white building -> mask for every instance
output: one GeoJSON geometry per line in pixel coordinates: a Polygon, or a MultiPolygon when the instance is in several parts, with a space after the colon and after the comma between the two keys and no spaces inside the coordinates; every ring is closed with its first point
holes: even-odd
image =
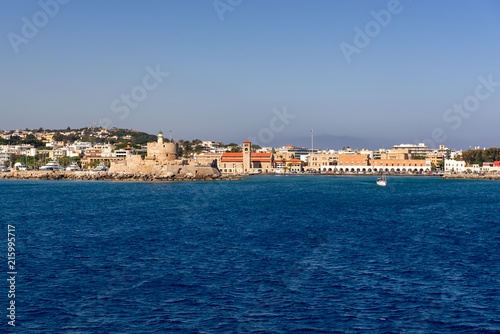
{"type": "Polygon", "coordinates": [[[465,171],[465,161],[460,161],[445,159],[444,168],[446,170],[444,171],[450,173],[448,172],[464,173],[465,171]]]}
{"type": "Polygon", "coordinates": [[[9,161],[11,157],[11,153],[7,152],[0,152],[0,164],[1,164],[6,161],[9,161]]]}
{"type": "Polygon", "coordinates": [[[114,155],[114,156],[118,157],[122,157],[125,158],[128,156],[133,155],[133,154],[135,150],[131,147],[126,147],[122,149],[115,150],[114,155]]]}
{"type": "Polygon", "coordinates": [[[450,155],[450,159],[451,157],[452,159],[457,157],[462,156],[462,150],[458,151],[451,151],[450,155]]]}

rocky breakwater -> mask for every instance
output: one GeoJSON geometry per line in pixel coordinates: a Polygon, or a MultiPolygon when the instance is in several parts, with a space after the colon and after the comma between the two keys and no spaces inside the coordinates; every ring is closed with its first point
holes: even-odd
{"type": "Polygon", "coordinates": [[[201,181],[228,180],[237,179],[234,177],[223,177],[218,170],[214,168],[210,170],[199,171],[194,173],[187,171],[183,173],[182,170],[177,173],[171,172],[167,172],[159,174],[149,173],[112,172],[74,171],[76,172],[62,171],[20,171],[5,173],[0,173],[0,179],[26,179],[49,180],[59,180],[100,181],[201,181]]]}
{"type": "Polygon", "coordinates": [[[485,175],[479,174],[446,174],[441,177],[441,178],[446,179],[461,179],[482,180],[500,180],[500,175],[492,174],[483,174],[485,175]]]}

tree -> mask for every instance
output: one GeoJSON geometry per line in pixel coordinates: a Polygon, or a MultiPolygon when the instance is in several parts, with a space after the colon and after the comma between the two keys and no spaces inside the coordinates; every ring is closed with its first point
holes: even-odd
{"type": "Polygon", "coordinates": [[[55,141],[65,141],[66,137],[59,132],[57,132],[53,135],[52,139],[55,141]]]}
{"type": "Polygon", "coordinates": [[[19,144],[21,141],[21,137],[20,137],[16,135],[12,136],[11,136],[9,141],[11,145],[15,144],[19,144]]]}
{"type": "Polygon", "coordinates": [[[203,152],[204,148],[203,146],[198,144],[198,145],[195,146],[194,151],[194,152],[198,154],[202,152],[203,152]]]}
{"type": "Polygon", "coordinates": [[[27,166],[32,167],[34,166],[35,158],[36,157],[30,156],[18,156],[18,158],[13,162],[15,163],[19,162],[20,163],[27,166]]]}
{"type": "Polygon", "coordinates": [[[63,157],[57,158],[57,160],[61,165],[65,167],[70,165],[71,163],[76,162],[77,164],[80,162],[81,158],[79,157],[71,157],[65,156],[63,157]]]}
{"type": "Polygon", "coordinates": [[[193,149],[192,144],[190,141],[185,141],[183,144],[184,149],[186,153],[187,154],[188,154],[192,153],[193,149]]]}
{"type": "Polygon", "coordinates": [[[234,153],[238,153],[242,152],[242,148],[238,146],[232,146],[230,150],[230,152],[234,153]]]}
{"type": "Polygon", "coordinates": [[[258,150],[261,149],[261,146],[260,146],[256,144],[255,144],[250,147],[254,150],[258,150]]]}
{"type": "Polygon", "coordinates": [[[87,169],[92,169],[96,167],[100,164],[100,161],[94,161],[87,164],[87,169]]]}
{"type": "Polygon", "coordinates": [[[476,150],[468,150],[462,153],[462,157],[465,162],[470,165],[473,164],[477,164],[481,165],[485,162],[491,162],[500,160],[500,148],[490,148],[483,150],[482,149],[476,150]]]}
{"type": "Polygon", "coordinates": [[[35,147],[36,148],[43,146],[44,146],[44,143],[43,143],[39,140],[33,135],[29,134],[31,135],[27,135],[22,141],[22,143],[31,145],[35,147]]]}

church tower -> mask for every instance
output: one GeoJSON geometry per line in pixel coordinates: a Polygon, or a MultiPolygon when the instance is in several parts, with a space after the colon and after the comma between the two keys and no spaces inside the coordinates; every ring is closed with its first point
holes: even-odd
{"type": "Polygon", "coordinates": [[[251,166],[251,142],[247,140],[243,142],[243,168],[245,173],[246,173],[250,172],[251,166]]]}

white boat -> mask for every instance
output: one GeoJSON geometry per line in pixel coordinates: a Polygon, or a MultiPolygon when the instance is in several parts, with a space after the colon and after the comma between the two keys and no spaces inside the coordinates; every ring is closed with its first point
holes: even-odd
{"type": "Polygon", "coordinates": [[[377,179],[376,184],[379,186],[386,186],[387,184],[387,179],[385,175],[382,175],[381,177],[377,179]]]}
{"type": "Polygon", "coordinates": [[[80,169],[78,165],[74,162],[72,164],[67,167],[66,166],[66,171],[78,171],[80,169]]]}
{"type": "Polygon", "coordinates": [[[41,169],[38,170],[45,171],[57,171],[64,170],[64,167],[60,166],[59,162],[55,161],[50,161],[45,165],[39,168],[41,169]]]}

